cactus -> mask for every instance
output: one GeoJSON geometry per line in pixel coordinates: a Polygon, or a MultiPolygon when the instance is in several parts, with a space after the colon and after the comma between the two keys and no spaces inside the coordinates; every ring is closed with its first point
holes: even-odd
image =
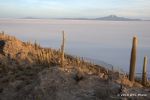
{"type": "Polygon", "coordinates": [[[147,56],[145,56],[144,59],[143,67],[142,80],[142,84],[145,86],[147,82],[147,74],[146,70],[147,64],[147,56]]]}
{"type": "Polygon", "coordinates": [[[63,30],[62,35],[63,35],[61,48],[61,67],[64,67],[64,51],[65,39],[65,34],[63,30]]]}
{"type": "Polygon", "coordinates": [[[130,63],[130,68],[129,75],[129,79],[132,83],[134,80],[135,73],[136,63],[136,59],[137,45],[137,37],[133,37],[133,41],[131,54],[130,63]]]}
{"type": "Polygon", "coordinates": [[[38,45],[36,41],[35,40],[34,46],[36,51],[38,49],[38,45]]]}

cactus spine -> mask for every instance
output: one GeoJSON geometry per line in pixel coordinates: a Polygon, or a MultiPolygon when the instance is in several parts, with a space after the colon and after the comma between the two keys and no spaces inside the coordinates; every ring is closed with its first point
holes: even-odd
{"type": "Polygon", "coordinates": [[[134,81],[135,71],[136,63],[136,59],[137,45],[137,37],[133,37],[132,49],[131,53],[130,64],[129,79],[132,83],[134,81]]]}
{"type": "Polygon", "coordinates": [[[65,35],[64,30],[62,33],[63,37],[62,38],[61,51],[61,67],[64,67],[64,51],[65,39],[65,35]]]}
{"type": "Polygon", "coordinates": [[[147,74],[146,70],[147,64],[147,56],[145,56],[144,59],[143,67],[142,80],[142,84],[145,86],[147,82],[147,74]]]}

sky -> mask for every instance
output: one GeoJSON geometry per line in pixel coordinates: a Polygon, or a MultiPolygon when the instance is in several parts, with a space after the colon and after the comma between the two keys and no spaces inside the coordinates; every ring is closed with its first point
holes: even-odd
{"type": "Polygon", "coordinates": [[[150,19],[150,0],[0,0],[0,18],[18,18],[27,17],[46,18],[79,18],[83,17],[88,18],[93,18],[105,16],[110,15],[114,15],[132,18],[137,18],[150,19]]]}

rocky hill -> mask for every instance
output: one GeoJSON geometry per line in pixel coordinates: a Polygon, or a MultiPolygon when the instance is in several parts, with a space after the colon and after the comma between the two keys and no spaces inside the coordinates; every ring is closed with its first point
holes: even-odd
{"type": "Polygon", "coordinates": [[[142,100],[143,99],[150,99],[150,89],[143,86],[136,82],[132,83],[129,81],[126,75],[120,74],[117,72],[111,71],[106,69],[101,66],[92,64],[88,62],[84,61],[84,59],[77,58],[70,55],[65,54],[65,60],[64,62],[65,66],[63,67],[60,66],[60,59],[61,51],[49,48],[42,48],[38,43],[23,42],[19,40],[12,36],[7,35],[2,32],[0,35],[0,100],[105,100],[129,98],[142,100]],[[146,96],[122,96],[122,94],[132,94],[146,94],[146,96]]]}

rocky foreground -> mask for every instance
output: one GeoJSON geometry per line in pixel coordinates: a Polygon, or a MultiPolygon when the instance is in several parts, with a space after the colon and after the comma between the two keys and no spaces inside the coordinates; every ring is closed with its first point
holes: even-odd
{"type": "Polygon", "coordinates": [[[64,60],[65,66],[60,68],[60,56],[61,54],[59,50],[55,50],[50,48],[43,48],[36,43],[33,44],[29,42],[23,42],[19,40],[14,37],[7,35],[3,33],[0,33],[0,100],[113,100],[120,99],[146,100],[150,100],[150,87],[143,87],[140,83],[136,82],[132,83],[128,80],[128,76],[111,71],[104,68],[102,66],[90,64],[82,59],[78,58],[65,54],[65,62],[64,60]]]}

